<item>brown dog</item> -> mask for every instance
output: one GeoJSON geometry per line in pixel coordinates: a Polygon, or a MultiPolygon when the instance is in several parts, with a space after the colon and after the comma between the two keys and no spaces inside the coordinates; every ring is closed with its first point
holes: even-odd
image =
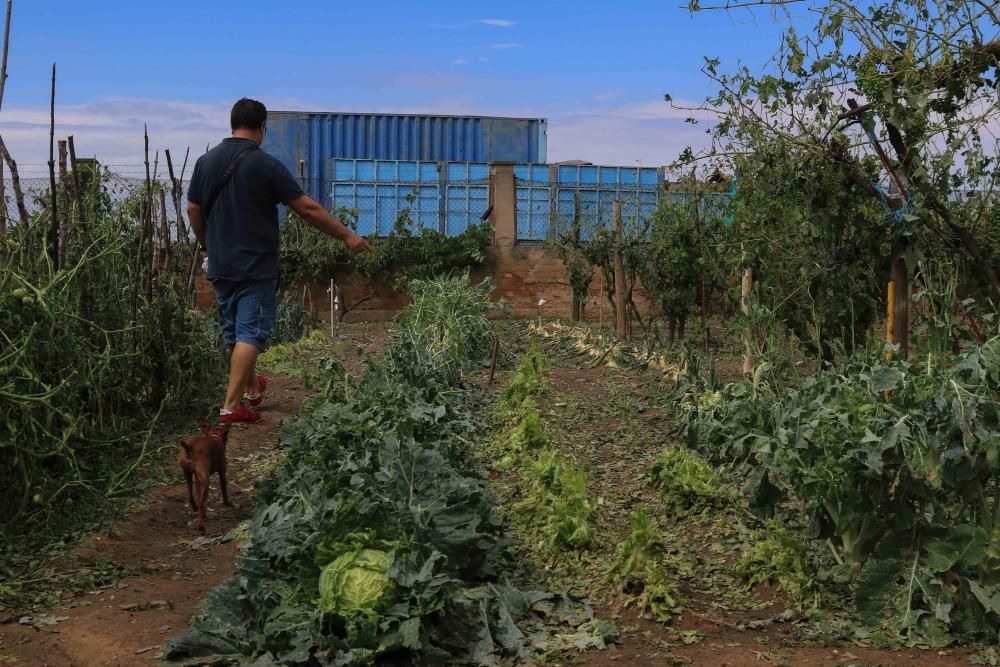
{"type": "Polygon", "coordinates": [[[204,434],[200,436],[193,436],[181,441],[181,449],[178,454],[178,461],[185,475],[189,493],[189,501],[192,509],[197,512],[199,533],[205,535],[205,508],[207,503],[210,475],[218,473],[224,506],[232,506],[228,498],[226,476],[226,447],[229,431],[229,425],[213,426],[204,419],[199,419],[199,424],[204,434]]]}

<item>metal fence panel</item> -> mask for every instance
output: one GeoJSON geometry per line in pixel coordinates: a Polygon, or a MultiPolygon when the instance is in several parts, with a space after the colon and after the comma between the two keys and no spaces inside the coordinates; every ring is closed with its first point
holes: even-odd
{"type": "Polygon", "coordinates": [[[488,185],[474,185],[470,184],[458,185],[449,184],[446,189],[446,227],[445,232],[450,236],[461,234],[472,224],[478,223],[488,207],[489,197],[488,185]]]}
{"type": "Polygon", "coordinates": [[[548,165],[540,164],[514,165],[513,170],[515,182],[517,223],[517,240],[541,241],[547,238],[549,231],[549,225],[552,214],[552,190],[550,182],[550,170],[548,165]]]}
{"type": "Polygon", "coordinates": [[[456,235],[465,231],[469,225],[477,223],[488,207],[489,164],[484,163],[338,159],[333,161],[334,181],[330,190],[334,206],[357,210],[359,233],[386,236],[402,212],[407,211],[410,219],[420,228],[437,230],[448,235],[456,235]]]}
{"type": "Polygon", "coordinates": [[[578,204],[582,238],[590,238],[597,227],[610,228],[613,224],[613,203],[616,199],[622,201],[622,218],[624,229],[638,232],[656,209],[662,185],[662,171],[654,168],[625,167],[593,165],[558,165],[555,169],[555,181],[551,182],[548,165],[520,165],[514,168],[518,191],[518,240],[527,241],[543,240],[555,232],[550,227],[554,218],[559,227],[566,228],[571,224],[578,204]]]}

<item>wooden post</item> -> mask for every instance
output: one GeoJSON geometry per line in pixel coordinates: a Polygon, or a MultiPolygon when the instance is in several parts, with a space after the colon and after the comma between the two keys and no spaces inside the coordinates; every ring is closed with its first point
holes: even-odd
{"type": "Polygon", "coordinates": [[[161,234],[163,238],[164,258],[162,265],[164,269],[169,270],[170,266],[171,246],[168,220],[167,215],[166,192],[162,185],[159,189],[160,209],[161,234]]]}
{"type": "Polygon", "coordinates": [[[64,267],[66,258],[69,233],[69,204],[67,158],[67,140],[58,140],[58,167],[59,179],[57,187],[58,191],[60,214],[60,225],[59,236],[60,240],[59,251],[59,265],[64,267]]]}
{"type": "MultiPolygon", "coordinates": [[[[576,261],[576,254],[579,250],[581,232],[580,229],[580,202],[579,193],[574,195],[574,209],[572,221],[573,249],[573,254],[570,258],[571,263],[576,261]]],[[[585,296],[578,294],[571,282],[571,321],[578,322],[581,320],[581,303],[585,296]]]]}
{"type": "Polygon", "coordinates": [[[622,251],[622,236],[621,203],[620,199],[615,199],[613,205],[614,229],[614,279],[616,318],[616,335],[623,340],[627,335],[627,314],[626,289],[622,251]]]}
{"type": "Polygon", "coordinates": [[[69,168],[72,176],[71,183],[73,191],[73,197],[76,207],[77,217],[80,218],[83,214],[81,185],[79,175],[73,135],[67,136],[67,142],[69,153],[69,168]]]}
{"type": "MultiPolygon", "coordinates": [[[[177,234],[177,243],[180,244],[189,238],[188,232],[183,219],[181,204],[181,190],[182,186],[181,181],[175,174],[169,148],[165,152],[168,169],[168,173],[171,184],[171,197],[175,211],[177,234]]],[[[185,156],[184,166],[186,167],[187,157],[187,152],[185,156]]]]}
{"type": "MultiPolygon", "coordinates": [[[[748,320],[751,315],[750,297],[753,287],[752,268],[746,267],[743,272],[741,291],[741,308],[744,315],[748,320]]],[[[753,333],[750,326],[745,326],[743,332],[744,344],[743,367],[743,374],[747,375],[752,372],[754,363],[751,345],[753,333]]]]}
{"type": "MultiPolygon", "coordinates": [[[[7,216],[8,210],[5,195],[4,168],[4,162],[0,158],[0,208],[0,233],[0,237],[7,235],[7,216]]],[[[0,248],[0,257],[5,256],[5,249],[0,248]]]]}
{"type": "MultiPolygon", "coordinates": [[[[887,302],[886,309],[887,313],[886,324],[886,340],[889,344],[894,342],[894,322],[895,284],[891,279],[887,286],[887,302]]],[[[891,350],[886,352],[886,359],[890,359],[892,355],[891,350]]]]}
{"type": "Polygon", "coordinates": [[[53,62],[51,81],[50,112],[50,129],[49,158],[48,162],[50,182],[50,222],[47,237],[46,251],[50,261],[55,269],[59,270],[59,223],[55,169],[55,157],[54,150],[55,146],[54,133],[54,108],[56,73],[56,66],[53,62]]]}
{"type": "Polygon", "coordinates": [[[691,184],[694,202],[694,207],[693,211],[699,247],[699,280],[700,312],[700,322],[702,330],[703,344],[703,350],[707,355],[710,351],[710,335],[707,322],[708,312],[707,294],[703,251],[705,246],[703,236],[702,222],[700,214],[700,191],[698,185],[696,171],[692,170],[691,184]]]}
{"type": "MultiPolygon", "coordinates": [[[[9,153],[1,136],[0,138],[0,158],[10,167],[15,201],[21,223],[26,227],[31,223],[24,203],[23,192],[20,185],[19,176],[15,162],[9,153]]],[[[12,0],[7,0],[2,52],[2,61],[0,61],[0,107],[2,102],[7,72],[7,65],[12,6],[12,0]]],[[[3,202],[4,207],[3,216],[5,226],[7,213],[5,198],[3,202]]]]}
{"type": "Polygon", "coordinates": [[[491,386],[494,380],[499,344],[499,339],[497,335],[494,339],[491,352],[491,357],[489,373],[487,384],[487,386],[491,386]]]}
{"type": "Polygon", "coordinates": [[[899,347],[899,353],[904,360],[908,357],[909,307],[908,301],[909,287],[909,277],[904,256],[904,248],[898,244],[893,250],[890,266],[890,275],[893,286],[891,299],[889,306],[892,312],[892,321],[891,342],[899,347]]]}
{"type": "Polygon", "coordinates": [[[2,61],[0,61],[0,107],[2,103],[7,75],[8,50],[12,8],[12,0],[7,0],[2,52],[2,61]]]}

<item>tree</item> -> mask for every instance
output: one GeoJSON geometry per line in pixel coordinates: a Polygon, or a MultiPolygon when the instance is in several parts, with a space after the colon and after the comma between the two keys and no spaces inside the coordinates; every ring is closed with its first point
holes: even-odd
{"type": "MultiPolygon", "coordinates": [[[[906,0],[858,4],[842,0],[807,5],[815,21],[805,37],[789,26],[770,71],[756,75],[744,64],[731,73],[721,73],[719,60],[706,59],[704,71],[720,88],[702,107],[720,120],[712,132],[715,150],[703,155],[686,154],[687,159],[708,159],[734,165],[744,180],[763,162],[765,171],[784,180],[758,184],[791,196],[815,243],[814,252],[838,254],[845,234],[871,249],[888,245],[888,261],[878,271],[908,281],[919,256],[933,255],[957,263],[963,270],[963,287],[1000,299],[1000,278],[991,256],[992,247],[983,235],[989,207],[956,206],[958,196],[972,189],[991,199],[998,188],[996,167],[997,141],[987,125],[998,118],[997,73],[1000,42],[995,5],[985,0],[946,2],[906,0]],[[874,219],[870,203],[890,214],[874,219]]],[[[800,293],[811,292],[812,279],[800,283],[800,293]]],[[[780,9],[789,4],[779,0],[769,4],[780,9]]],[[[721,9],[692,4],[692,10],[721,9]]]]}

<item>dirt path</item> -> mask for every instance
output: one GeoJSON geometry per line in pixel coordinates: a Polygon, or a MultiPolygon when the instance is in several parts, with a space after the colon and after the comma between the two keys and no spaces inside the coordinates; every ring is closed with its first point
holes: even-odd
{"type": "Polygon", "coordinates": [[[187,502],[187,490],[178,469],[175,483],[152,489],[142,504],[108,530],[93,536],[75,552],[67,566],[94,558],[110,560],[136,573],[100,590],[82,591],[67,595],[62,605],[35,615],[35,626],[12,622],[0,627],[0,663],[17,657],[16,664],[59,667],[154,665],[158,648],[165,638],[187,629],[187,619],[208,590],[232,574],[236,541],[223,541],[225,535],[252,514],[252,483],[275,459],[276,432],[282,421],[296,415],[307,392],[301,380],[273,375],[262,422],[233,429],[229,438],[228,451],[231,508],[223,507],[215,477],[211,486],[205,539],[198,539],[187,502]],[[53,619],[66,619],[48,624],[53,619]]]}

